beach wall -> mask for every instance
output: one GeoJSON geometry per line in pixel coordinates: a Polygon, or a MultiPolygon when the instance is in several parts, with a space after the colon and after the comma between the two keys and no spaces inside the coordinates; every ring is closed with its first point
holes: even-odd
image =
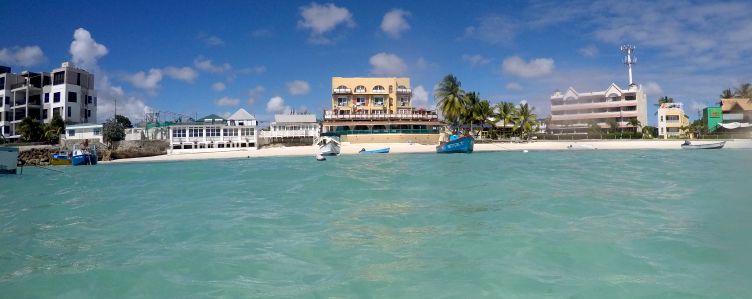
{"type": "Polygon", "coordinates": [[[353,144],[362,143],[412,143],[433,145],[439,143],[439,134],[354,134],[350,135],[345,135],[341,136],[341,142],[348,142],[353,144]]]}

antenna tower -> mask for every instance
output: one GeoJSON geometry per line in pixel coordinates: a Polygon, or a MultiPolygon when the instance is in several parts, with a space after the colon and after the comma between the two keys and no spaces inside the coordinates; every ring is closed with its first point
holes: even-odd
{"type": "Polygon", "coordinates": [[[629,85],[633,85],[632,66],[632,65],[637,63],[637,60],[634,55],[635,45],[625,44],[620,47],[620,50],[626,55],[624,59],[624,64],[627,65],[628,69],[629,79],[629,85]]]}

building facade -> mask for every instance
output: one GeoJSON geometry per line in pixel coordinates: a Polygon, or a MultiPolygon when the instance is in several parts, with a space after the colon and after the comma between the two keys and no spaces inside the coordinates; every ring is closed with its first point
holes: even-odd
{"type": "Polygon", "coordinates": [[[403,77],[332,77],[331,110],[325,110],[324,115],[323,132],[335,132],[344,135],[381,134],[438,134],[441,124],[435,111],[414,107],[412,99],[412,91],[410,87],[410,79],[403,77]]]}
{"type": "Polygon", "coordinates": [[[640,128],[630,124],[630,120],[635,119],[643,126],[648,124],[647,101],[647,95],[640,85],[631,84],[626,90],[613,83],[603,91],[579,93],[572,86],[564,93],[557,91],[550,97],[551,103],[551,120],[547,130],[553,134],[565,134],[586,135],[589,131],[591,126],[596,125],[604,129],[610,128],[610,123],[615,122],[619,129],[635,131],[640,128]]]}
{"type": "Polygon", "coordinates": [[[64,134],[61,136],[63,140],[83,140],[98,141],[99,143],[103,143],[103,137],[102,133],[103,125],[101,124],[80,124],[76,125],[70,125],[66,126],[64,134]]]}
{"type": "Polygon", "coordinates": [[[712,107],[708,107],[703,110],[703,120],[706,122],[708,131],[713,132],[719,131],[733,133],[740,133],[752,131],[752,100],[745,98],[731,98],[727,99],[720,99],[719,106],[712,107]]]}
{"type": "Polygon", "coordinates": [[[97,101],[96,92],[94,86],[94,75],[82,69],[77,68],[69,62],[65,62],[60,67],[48,72],[33,72],[25,71],[19,74],[10,73],[10,68],[4,67],[0,68],[4,73],[0,73],[0,126],[4,138],[11,140],[16,140],[20,137],[16,127],[23,119],[28,117],[48,124],[54,115],[58,115],[68,123],[96,123],[97,101]]]}
{"type": "Polygon", "coordinates": [[[683,109],[683,103],[662,103],[657,111],[658,127],[658,135],[666,139],[679,137],[685,133],[681,128],[689,126],[689,119],[683,109]]]}
{"type": "Polygon", "coordinates": [[[213,114],[195,121],[179,123],[169,126],[170,145],[170,149],[169,153],[173,154],[187,152],[202,152],[225,151],[244,150],[257,149],[258,143],[257,120],[245,110],[241,108],[226,119],[213,114]]]}

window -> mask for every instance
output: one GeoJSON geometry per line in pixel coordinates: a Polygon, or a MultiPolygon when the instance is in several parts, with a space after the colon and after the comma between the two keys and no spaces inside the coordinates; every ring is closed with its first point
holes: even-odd
{"type": "Polygon", "coordinates": [[[101,134],[102,129],[100,128],[94,128],[93,130],[93,134],[96,136],[100,136],[101,134]]]}
{"type": "Polygon", "coordinates": [[[400,106],[408,106],[410,105],[409,98],[405,97],[400,97],[400,106]]]}
{"type": "Polygon", "coordinates": [[[356,93],[365,93],[366,91],[366,90],[365,86],[360,85],[356,87],[355,90],[356,93]]]}
{"type": "Polygon", "coordinates": [[[43,109],[43,119],[47,119],[48,117],[48,109],[43,109]]]}
{"type": "Polygon", "coordinates": [[[68,106],[67,109],[67,117],[69,117],[69,118],[73,116],[71,116],[72,114],[72,110],[70,106],[68,106]]]}
{"type": "Polygon", "coordinates": [[[186,129],[184,128],[174,128],[172,132],[174,138],[181,138],[186,137],[186,129]]]}
{"type": "Polygon", "coordinates": [[[364,97],[357,97],[356,100],[356,105],[359,106],[365,106],[366,104],[366,98],[364,97]]]}
{"type": "Polygon", "coordinates": [[[93,97],[93,101],[94,105],[97,105],[97,97],[93,97]]]}
{"type": "Polygon", "coordinates": [[[53,102],[57,103],[60,102],[61,97],[60,92],[55,92],[53,95],[53,102]]]}
{"type": "Polygon", "coordinates": [[[75,130],[67,130],[69,138],[70,137],[75,136],[75,130]]]}
{"type": "Polygon", "coordinates": [[[86,112],[86,116],[87,118],[91,117],[91,110],[88,110],[87,108],[86,112]]]}
{"type": "Polygon", "coordinates": [[[86,99],[86,103],[88,104],[92,104],[93,102],[92,96],[87,96],[86,99]]]}
{"type": "Polygon", "coordinates": [[[621,100],[621,97],[619,95],[615,94],[609,94],[608,96],[608,100],[613,101],[617,101],[621,100]]]}
{"type": "Polygon", "coordinates": [[[664,116],[660,116],[660,121],[663,122],[664,120],[664,116]]]}
{"type": "Polygon", "coordinates": [[[81,84],[81,75],[80,73],[76,73],[77,76],[76,85],[80,86],[81,84]]]}
{"type": "Polygon", "coordinates": [[[206,130],[206,136],[209,137],[219,137],[221,132],[219,127],[207,127],[206,130]]]}
{"type": "Polygon", "coordinates": [[[68,97],[67,101],[70,102],[77,102],[77,93],[75,92],[68,92],[68,97]]]}
{"type": "Polygon", "coordinates": [[[64,84],[65,74],[64,70],[60,72],[57,72],[53,74],[53,85],[57,85],[64,84]]]}
{"type": "Polygon", "coordinates": [[[4,90],[5,88],[5,77],[0,77],[0,90],[4,90]]]}
{"type": "Polygon", "coordinates": [[[195,128],[189,128],[188,131],[188,137],[203,137],[203,128],[197,127],[193,127],[195,128]]]}
{"type": "Polygon", "coordinates": [[[348,101],[347,97],[339,97],[338,100],[338,106],[342,107],[343,106],[347,106],[347,101],[348,101]]]}
{"type": "Polygon", "coordinates": [[[375,86],[374,85],[373,92],[375,92],[381,93],[385,92],[385,90],[383,86],[379,85],[375,86]]]}
{"type": "Polygon", "coordinates": [[[224,131],[223,134],[225,136],[238,136],[237,133],[238,135],[237,129],[233,128],[224,128],[223,131],[224,131]]]}
{"type": "Polygon", "coordinates": [[[374,97],[374,106],[384,106],[384,97],[374,97]]]}
{"type": "Polygon", "coordinates": [[[254,136],[254,129],[252,128],[242,128],[241,131],[241,136],[254,136]]]}
{"type": "Polygon", "coordinates": [[[49,103],[49,93],[45,93],[44,96],[44,103],[49,103]]]}
{"type": "Polygon", "coordinates": [[[634,96],[625,96],[625,100],[629,101],[634,100],[636,100],[636,97],[634,96]]]}

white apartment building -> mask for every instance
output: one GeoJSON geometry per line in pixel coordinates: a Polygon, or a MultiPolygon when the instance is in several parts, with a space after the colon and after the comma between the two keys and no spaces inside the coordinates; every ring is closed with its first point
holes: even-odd
{"type": "Polygon", "coordinates": [[[8,67],[0,67],[0,120],[0,126],[3,137],[10,140],[16,140],[21,137],[16,131],[16,127],[23,119],[28,117],[46,123],[50,122],[54,115],[58,115],[65,121],[71,123],[96,123],[96,115],[97,99],[94,87],[94,75],[82,69],[77,68],[67,61],[50,73],[25,71],[19,74],[13,74],[8,67]]]}
{"type": "Polygon", "coordinates": [[[316,116],[311,114],[283,115],[279,114],[274,116],[274,120],[270,125],[270,130],[262,132],[262,137],[284,138],[287,137],[311,137],[315,138],[319,136],[319,124],[317,123],[316,116]]]}
{"type": "Polygon", "coordinates": [[[197,152],[208,152],[231,151],[256,149],[258,144],[257,120],[245,110],[241,108],[229,117],[225,119],[216,115],[212,114],[193,122],[181,123],[169,126],[170,146],[170,154],[197,152]]]}
{"type": "Polygon", "coordinates": [[[556,91],[551,97],[551,121],[547,129],[553,134],[588,134],[591,124],[596,124],[604,129],[608,129],[610,121],[615,121],[620,129],[628,129],[634,131],[639,129],[629,123],[631,119],[637,119],[642,126],[647,125],[648,121],[647,104],[647,96],[642,87],[635,84],[630,85],[627,89],[622,89],[613,82],[606,90],[581,93],[571,87],[565,92],[556,91]]]}

